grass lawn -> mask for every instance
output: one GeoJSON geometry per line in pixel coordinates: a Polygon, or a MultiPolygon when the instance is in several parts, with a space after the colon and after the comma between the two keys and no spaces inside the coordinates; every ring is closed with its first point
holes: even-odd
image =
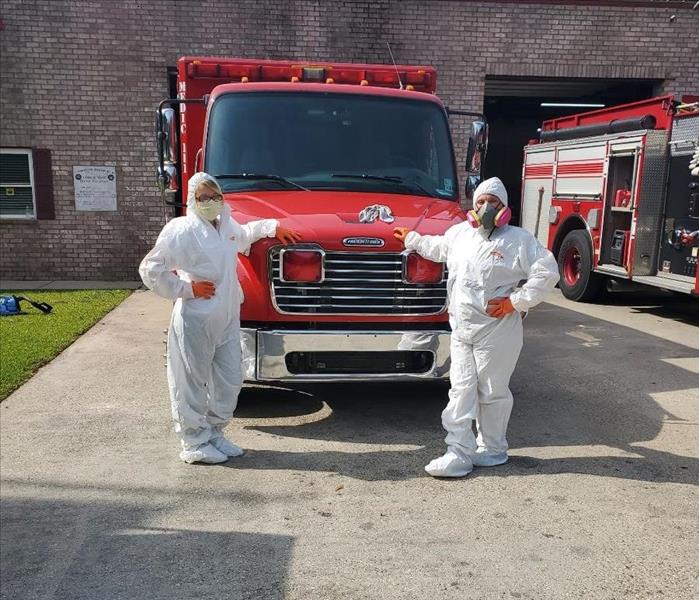
{"type": "Polygon", "coordinates": [[[38,301],[46,302],[54,307],[50,314],[44,314],[25,301],[21,302],[22,311],[27,314],[0,317],[0,400],[4,399],[14,390],[33,375],[37,369],[52,359],[121,302],[130,295],[131,290],[78,290],[56,291],[31,290],[25,291],[0,292],[0,295],[26,296],[38,301]]]}

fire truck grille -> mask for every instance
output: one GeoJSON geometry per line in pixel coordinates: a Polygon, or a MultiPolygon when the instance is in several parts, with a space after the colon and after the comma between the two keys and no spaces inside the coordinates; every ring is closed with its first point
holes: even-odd
{"type": "Polygon", "coordinates": [[[447,299],[446,280],[446,268],[443,281],[435,284],[409,284],[403,282],[403,257],[397,253],[325,252],[325,277],[321,283],[302,283],[282,282],[280,278],[280,260],[279,247],[271,250],[272,287],[273,299],[278,310],[283,313],[302,314],[360,314],[431,315],[444,311],[447,299]]]}

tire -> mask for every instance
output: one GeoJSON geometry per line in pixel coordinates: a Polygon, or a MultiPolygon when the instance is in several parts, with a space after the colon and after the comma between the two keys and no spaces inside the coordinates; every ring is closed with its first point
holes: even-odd
{"type": "Polygon", "coordinates": [[[588,302],[600,298],[603,293],[606,281],[603,275],[592,272],[592,248],[588,235],[582,230],[573,230],[567,234],[562,243],[558,255],[558,266],[560,277],[559,286],[564,296],[572,301],[588,302]]]}

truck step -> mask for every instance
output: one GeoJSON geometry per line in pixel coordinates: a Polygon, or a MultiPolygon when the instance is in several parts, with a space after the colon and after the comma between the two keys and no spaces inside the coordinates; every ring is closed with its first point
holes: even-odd
{"type": "Polygon", "coordinates": [[[656,276],[640,276],[632,278],[634,282],[646,285],[662,288],[673,291],[690,294],[694,288],[694,283],[690,278],[680,279],[676,277],[668,277],[660,275],[656,276]]]}
{"type": "Polygon", "coordinates": [[[594,271],[602,274],[629,279],[628,271],[623,267],[607,264],[597,266],[599,267],[594,271]]]}

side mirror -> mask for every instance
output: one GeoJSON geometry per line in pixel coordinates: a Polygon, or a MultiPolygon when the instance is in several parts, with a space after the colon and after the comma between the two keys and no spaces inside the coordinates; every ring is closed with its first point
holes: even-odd
{"type": "Polygon", "coordinates": [[[170,107],[161,109],[161,127],[163,160],[167,163],[178,163],[177,151],[178,147],[177,140],[177,123],[174,109],[170,107]]]}
{"type": "Polygon", "coordinates": [[[475,190],[480,183],[481,179],[480,175],[467,175],[466,181],[465,192],[465,198],[473,204],[473,197],[475,190]]]}
{"type": "Polygon", "coordinates": [[[487,120],[483,113],[453,109],[446,107],[446,111],[449,116],[454,115],[473,117],[477,118],[472,123],[466,153],[466,176],[465,195],[466,199],[471,201],[476,187],[480,183],[482,166],[487,151],[488,135],[488,131],[487,120]]]}
{"type": "Polygon", "coordinates": [[[466,169],[468,174],[476,174],[480,175],[483,162],[487,151],[488,135],[488,127],[485,121],[477,120],[472,123],[471,132],[468,141],[466,160],[466,169]]]}
{"type": "Polygon", "coordinates": [[[166,202],[173,202],[179,191],[179,176],[177,166],[178,159],[177,126],[175,110],[170,107],[163,107],[156,113],[156,132],[158,145],[159,163],[157,178],[160,191],[165,197],[166,202]]]}
{"type": "Polygon", "coordinates": [[[158,186],[162,194],[170,196],[170,200],[179,190],[179,174],[176,166],[172,164],[165,164],[162,169],[158,167],[158,186]]]}
{"type": "Polygon", "coordinates": [[[488,126],[484,120],[477,120],[472,123],[471,132],[469,137],[466,158],[466,175],[465,198],[472,203],[474,191],[482,179],[482,165],[486,154],[488,141],[488,126]]]}
{"type": "Polygon", "coordinates": [[[157,154],[158,162],[157,177],[158,185],[163,195],[164,202],[175,209],[176,216],[185,205],[181,203],[180,176],[180,153],[179,149],[177,113],[174,107],[180,107],[183,112],[187,104],[207,105],[204,98],[193,98],[189,99],[177,98],[169,98],[160,102],[156,114],[156,126],[155,130],[157,143],[157,154]]]}

